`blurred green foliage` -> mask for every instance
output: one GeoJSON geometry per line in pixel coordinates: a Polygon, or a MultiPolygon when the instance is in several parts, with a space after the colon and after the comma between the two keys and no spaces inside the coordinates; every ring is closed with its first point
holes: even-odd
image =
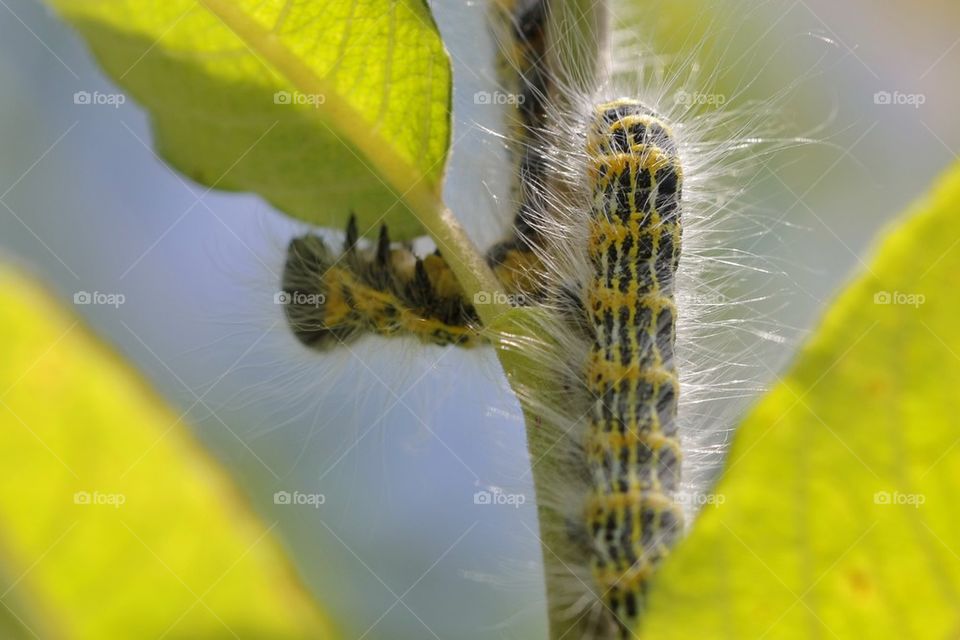
{"type": "Polygon", "coordinates": [[[191,437],[180,416],[166,406],[122,360],[96,340],[78,320],[21,274],[5,267],[0,270],[0,317],[5,353],[0,370],[0,512],[0,553],[3,585],[0,630],[5,638],[210,638],[231,637],[300,640],[334,637],[331,625],[296,578],[266,524],[254,517],[227,477],[191,437]]]}

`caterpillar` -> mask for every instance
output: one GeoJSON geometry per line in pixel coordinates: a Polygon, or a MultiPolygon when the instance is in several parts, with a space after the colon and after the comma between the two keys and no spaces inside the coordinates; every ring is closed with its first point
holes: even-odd
{"type": "Polygon", "coordinates": [[[513,187],[516,204],[516,212],[509,237],[493,246],[487,253],[487,262],[508,291],[534,293],[537,288],[536,272],[542,271],[542,264],[535,250],[540,241],[536,219],[542,215],[544,204],[542,192],[546,181],[546,164],[538,139],[546,124],[552,77],[547,64],[547,29],[549,5],[548,0],[494,0],[492,23],[496,37],[500,42],[498,64],[502,83],[514,93],[515,112],[511,120],[510,147],[515,158],[515,179],[513,187]]]}
{"type": "Polygon", "coordinates": [[[350,341],[366,333],[385,335],[412,335],[427,343],[473,347],[483,342],[477,329],[479,320],[473,307],[464,300],[462,289],[439,252],[418,259],[408,248],[392,246],[386,225],[382,226],[375,248],[360,247],[355,216],[351,216],[347,225],[343,251],[336,256],[319,235],[309,234],[293,239],[288,246],[282,281],[284,309],[288,324],[295,337],[304,345],[322,351],[350,341]]]}
{"type": "Polygon", "coordinates": [[[594,272],[586,287],[587,311],[594,340],[585,369],[586,384],[593,399],[584,447],[592,478],[592,493],[587,500],[586,519],[593,546],[591,565],[595,580],[611,612],[625,634],[636,625],[650,576],[683,530],[683,514],[673,497],[679,486],[681,454],[676,423],[679,383],[674,359],[675,327],[674,277],[679,263],[681,238],[680,205],[682,174],[676,145],[668,125],[638,101],[623,99],[597,106],[586,144],[592,203],[589,220],[588,256],[594,272]]]}

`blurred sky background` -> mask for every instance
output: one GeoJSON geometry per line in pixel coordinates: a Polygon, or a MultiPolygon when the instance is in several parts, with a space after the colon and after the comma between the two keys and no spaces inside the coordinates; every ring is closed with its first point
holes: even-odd
{"type": "MultiPolygon", "coordinates": [[[[468,639],[538,637],[544,628],[536,526],[519,409],[504,386],[492,355],[369,340],[329,357],[306,353],[288,336],[272,297],[287,238],[303,230],[252,196],[210,192],[174,174],[151,153],[148,119],[130,100],[122,107],[75,105],[75,91],[115,93],[75,34],[36,0],[0,0],[0,243],[7,259],[26,266],[69,304],[78,290],[124,294],[123,306],[76,306],[78,312],[162,391],[243,488],[253,505],[282,538],[307,584],[353,637],[401,639],[436,636],[468,639]],[[474,505],[473,492],[494,486],[531,496],[523,507],[474,505]],[[274,491],[323,492],[327,501],[320,509],[273,504],[274,491]]],[[[761,100],[801,77],[803,81],[782,106],[788,130],[799,136],[813,131],[825,143],[790,153],[751,195],[775,223],[752,250],[773,260],[779,273],[750,275],[742,287],[768,293],[765,311],[788,342],[763,352],[765,369],[779,370],[832,294],[867,259],[874,234],[928,187],[959,151],[960,6],[953,0],[773,0],[766,2],[733,1],[656,3],[656,41],[667,48],[690,40],[690,29],[705,29],[723,42],[741,85],[755,77],[748,94],[761,100]],[[875,93],[922,95],[923,105],[876,104],[875,93]]],[[[498,170],[480,150],[496,145],[475,125],[494,126],[494,114],[474,105],[473,92],[488,88],[490,48],[482,5],[455,0],[433,2],[455,63],[457,138],[447,186],[448,202],[483,246],[495,238],[492,196],[476,176],[495,176],[498,170]]]]}

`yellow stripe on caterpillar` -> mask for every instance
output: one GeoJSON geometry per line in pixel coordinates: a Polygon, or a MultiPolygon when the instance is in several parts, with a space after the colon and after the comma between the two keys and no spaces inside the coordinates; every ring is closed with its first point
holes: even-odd
{"type": "Polygon", "coordinates": [[[666,310],[673,314],[677,311],[674,300],[655,291],[645,291],[639,282],[628,282],[626,290],[619,288],[620,279],[614,281],[615,287],[605,287],[590,291],[588,295],[588,304],[597,314],[606,309],[612,310],[625,307],[631,310],[631,314],[635,314],[638,308],[646,309],[657,315],[661,310],[666,310]]]}
{"type": "Polygon", "coordinates": [[[620,591],[632,591],[637,589],[650,580],[654,574],[656,567],[650,563],[639,562],[623,573],[612,570],[608,570],[597,575],[595,577],[604,594],[615,590],[620,591]]]}
{"type": "Polygon", "coordinates": [[[654,488],[646,488],[602,496],[593,496],[588,501],[587,510],[601,513],[608,509],[624,509],[639,506],[660,512],[665,511],[670,511],[682,516],[682,510],[672,497],[665,494],[654,488]]]}
{"type": "Polygon", "coordinates": [[[672,386],[675,390],[679,390],[679,384],[676,372],[670,368],[663,367],[661,363],[635,361],[626,363],[620,362],[611,362],[609,358],[603,354],[593,352],[587,366],[587,377],[590,387],[594,390],[601,390],[619,386],[623,383],[636,383],[640,382],[652,385],[656,388],[662,385],[672,386]]]}
{"type": "Polygon", "coordinates": [[[604,432],[592,434],[588,443],[588,455],[597,447],[599,452],[626,447],[644,446],[652,451],[656,451],[662,448],[671,448],[677,456],[682,455],[677,438],[669,438],[657,432],[647,432],[629,431],[625,433],[604,432]]]}

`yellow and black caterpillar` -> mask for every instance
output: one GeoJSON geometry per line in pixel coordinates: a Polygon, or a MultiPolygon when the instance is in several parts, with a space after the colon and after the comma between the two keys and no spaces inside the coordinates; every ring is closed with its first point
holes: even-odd
{"type": "Polygon", "coordinates": [[[670,126],[637,101],[622,99],[597,106],[587,135],[586,150],[591,198],[588,251],[593,272],[585,291],[586,310],[594,340],[583,375],[592,398],[584,445],[593,488],[586,507],[586,520],[593,553],[591,568],[601,595],[624,633],[636,626],[651,575],[683,530],[682,511],[674,499],[680,479],[681,453],[676,424],[679,384],[674,359],[675,327],[674,279],[680,256],[682,170],[670,126]]]}
{"type": "Polygon", "coordinates": [[[493,0],[493,21],[495,31],[505,32],[498,38],[506,43],[500,49],[500,76],[503,84],[515,94],[516,109],[511,124],[511,148],[515,158],[515,172],[514,195],[516,210],[510,235],[507,239],[493,246],[487,253],[487,261],[499,279],[511,293],[522,292],[529,296],[538,294],[536,273],[542,272],[542,264],[533,247],[541,244],[539,219],[545,208],[544,191],[547,180],[547,166],[540,141],[546,128],[552,75],[547,62],[547,32],[549,0],[493,0]]]}
{"type": "Polygon", "coordinates": [[[359,245],[356,221],[351,215],[342,253],[334,253],[318,235],[310,234],[293,239],[289,244],[282,282],[284,309],[289,326],[298,340],[306,346],[320,350],[335,347],[367,333],[383,335],[411,335],[429,343],[472,347],[482,342],[478,332],[479,320],[474,307],[465,300],[462,289],[445,261],[438,252],[420,259],[405,247],[392,245],[386,226],[381,227],[380,237],[374,247],[364,248],[359,245]]]}
{"type": "MultiPolygon", "coordinates": [[[[438,253],[419,259],[405,247],[391,247],[384,227],[375,253],[358,250],[355,223],[350,221],[343,256],[334,256],[320,237],[308,234],[289,243],[282,286],[289,300],[285,310],[292,331],[303,344],[322,350],[366,333],[415,336],[425,342],[471,347],[482,342],[477,333],[477,317],[472,305],[465,300],[448,266],[438,253]]],[[[504,32],[499,64],[503,84],[515,93],[516,113],[512,123],[513,152],[516,156],[516,211],[509,239],[495,245],[487,252],[487,261],[508,293],[517,295],[514,299],[518,304],[533,300],[543,293],[540,288],[543,265],[533,248],[538,242],[537,218],[544,208],[542,190],[546,180],[546,164],[536,138],[545,123],[550,78],[545,59],[548,0],[493,0],[494,26],[504,32]]]]}

